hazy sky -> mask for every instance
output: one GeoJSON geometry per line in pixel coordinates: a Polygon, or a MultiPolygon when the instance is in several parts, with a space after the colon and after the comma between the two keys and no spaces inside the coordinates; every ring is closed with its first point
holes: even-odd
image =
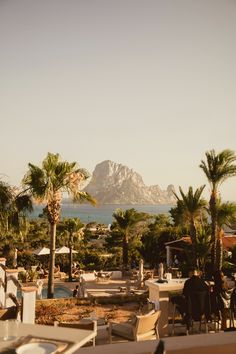
{"type": "MultiPolygon", "coordinates": [[[[59,153],[63,160],[75,161],[92,173],[96,164],[107,159],[129,166],[141,175],[146,185],[157,184],[164,190],[169,183],[186,191],[191,184],[195,188],[207,182],[199,165],[208,150],[214,149],[218,152],[226,148],[236,151],[236,0],[0,0],[0,146],[1,154],[0,171],[3,180],[13,185],[19,185],[29,162],[40,164],[48,152],[59,153]]],[[[236,176],[221,186],[222,199],[236,200],[236,176]]]]}

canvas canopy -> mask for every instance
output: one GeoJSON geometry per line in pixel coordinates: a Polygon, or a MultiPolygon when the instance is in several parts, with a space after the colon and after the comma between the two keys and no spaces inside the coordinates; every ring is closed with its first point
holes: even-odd
{"type": "MultiPolygon", "coordinates": [[[[70,249],[68,247],[64,246],[61,247],[56,249],[55,253],[58,254],[68,254],[70,253],[70,249]]],[[[72,253],[78,253],[77,251],[73,250],[72,253]]]]}
{"type": "Polygon", "coordinates": [[[45,255],[50,254],[50,249],[46,247],[41,247],[33,251],[33,254],[40,256],[41,255],[45,255]]]}

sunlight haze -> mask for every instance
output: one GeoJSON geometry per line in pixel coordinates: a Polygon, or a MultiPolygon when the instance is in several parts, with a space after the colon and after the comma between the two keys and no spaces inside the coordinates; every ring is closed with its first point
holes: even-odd
{"type": "MultiPolygon", "coordinates": [[[[30,163],[40,165],[48,152],[59,153],[63,160],[75,161],[92,173],[96,165],[104,160],[110,160],[128,166],[141,175],[146,185],[158,184],[162,190],[172,183],[178,192],[179,185],[186,192],[189,186],[197,187],[206,183],[205,194],[209,196],[208,182],[199,166],[201,160],[205,158],[205,152],[214,149],[218,152],[224,149],[236,150],[236,1],[232,0],[39,0],[0,0],[0,41],[1,45],[0,66],[0,113],[1,131],[0,136],[1,160],[0,169],[1,179],[13,185],[19,185],[30,163]]],[[[220,189],[222,200],[236,200],[236,176],[224,183],[220,189]]]]}

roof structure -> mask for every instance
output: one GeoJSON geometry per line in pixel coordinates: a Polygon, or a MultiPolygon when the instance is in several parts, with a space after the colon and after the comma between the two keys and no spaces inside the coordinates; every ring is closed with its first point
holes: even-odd
{"type": "MultiPolygon", "coordinates": [[[[172,241],[165,243],[165,246],[169,246],[172,248],[181,250],[185,244],[191,244],[191,240],[190,236],[183,236],[183,237],[177,240],[172,241]]],[[[222,241],[224,250],[225,249],[231,249],[235,247],[236,245],[236,235],[224,235],[222,241]]]]}

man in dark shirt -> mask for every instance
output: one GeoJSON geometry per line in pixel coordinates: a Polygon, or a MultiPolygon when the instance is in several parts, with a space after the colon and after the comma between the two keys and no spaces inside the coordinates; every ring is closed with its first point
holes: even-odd
{"type": "Polygon", "coordinates": [[[208,286],[205,281],[201,278],[198,270],[194,268],[193,268],[189,271],[189,276],[191,277],[187,280],[185,282],[183,290],[183,295],[186,297],[193,293],[193,292],[200,291],[208,291],[208,286]]]}
{"type": "Polygon", "coordinates": [[[185,314],[184,318],[186,323],[189,323],[191,317],[196,320],[200,319],[203,313],[204,313],[207,320],[210,320],[210,307],[209,288],[205,281],[201,278],[198,270],[193,268],[189,273],[190,278],[184,282],[183,294],[185,301],[185,314]]]}
{"type": "Polygon", "coordinates": [[[172,303],[176,304],[178,311],[182,316],[183,320],[183,323],[186,323],[188,320],[187,312],[188,314],[190,310],[190,302],[189,302],[192,297],[191,295],[196,292],[203,292],[207,290],[208,292],[208,287],[204,280],[200,277],[200,275],[199,271],[195,268],[191,268],[189,271],[189,279],[185,281],[184,287],[183,290],[182,295],[177,295],[172,297],[171,300],[172,303]]]}

